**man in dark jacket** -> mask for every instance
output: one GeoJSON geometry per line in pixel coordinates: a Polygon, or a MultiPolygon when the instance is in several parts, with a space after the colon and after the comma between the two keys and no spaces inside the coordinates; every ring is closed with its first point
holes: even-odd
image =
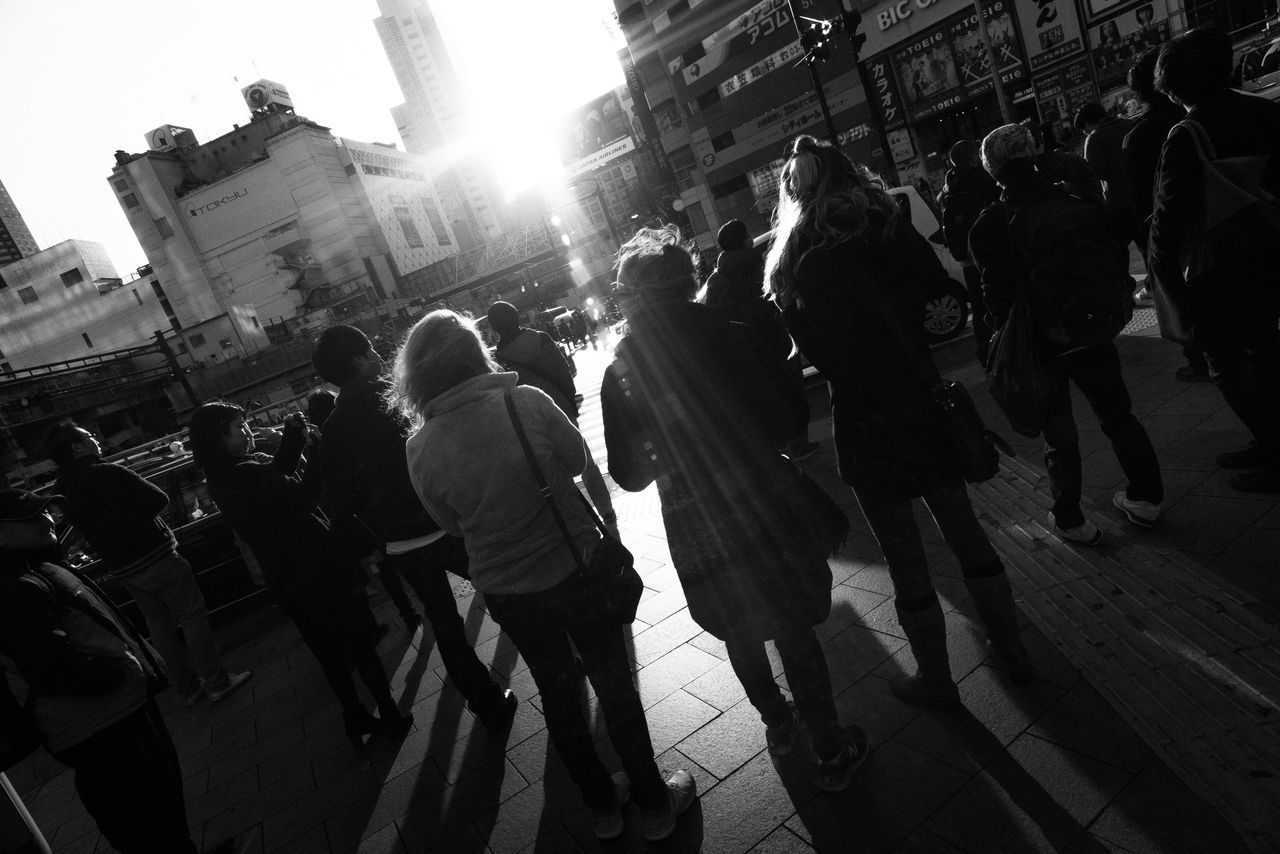
{"type": "MultiPolygon", "coordinates": [[[[803,369],[799,355],[785,326],[781,313],[773,301],[765,296],[763,287],[764,247],[755,247],[745,223],[734,218],[719,229],[716,239],[721,250],[714,270],[707,279],[704,300],[705,304],[726,311],[733,320],[750,327],[763,347],[768,358],[785,364],[788,377],[801,392],[799,399],[803,400],[803,369]]],[[[793,460],[802,461],[811,457],[821,449],[821,444],[808,440],[810,413],[805,400],[804,432],[790,438],[781,451],[793,460]]]]}
{"type": "MultiPolygon", "coordinates": [[[[520,384],[536,387],[548,394],[574,425],[578,427],[578,408],[576,386],[565,355],[547,333],[519,326],[519,313],[513,304],[501,301],[491,305],[486,314],[491,327],[500,339],[493,356],[505,370],[518,372],[520,384]]],[[[582,475],[583,483],[592,502],[605,525],[614,536],[618,536],[617,521],[608,487],[588,447],[587,463],[582,475]]]]}
{"type": "Polygon", "coordinates": [[[1060,184],[1069,193],[1086,202],[1105,208],[1105,195],[1100,180],[1082,156],[1060,148],[1049,127],[1039,125],[1029,120],[1023,124],[1029,131],[1035,143],[1036,151],[1034,162],[1037,171],[1049,184],[1060,184]]]}
{"type": "Polygon", "coordinates": [[[170,679],[191,707],[207,694],[211,702],[220,702],[246,683],[253,672],[228,673],[220,659],[205,602],[189,562],[178,553],[176,538],[161,515],[170,500],[166,493],[123,465],[103,462],[97,438],[74,423],[68,422],[53,426],[44,438],[47,454],[59,466],[56,490],[67,498],[63,504],[67,518],[107,564],[113,577],[126,588],[143,614],[156,645],[169,668],[170,679]],[[185,645],[179,640],[177,628],[181,627],[185,645]]]}
{"type": "MultiPolygon", "coordinates": [[[[1280,236],[1259,217],[1232,227],[1258,229],[1253,235],[1236,232],[1242,251],[1214,257],[1215,268],[1198,278],[1189,290],[1179,256],[1189,238],[1196,236],[1206,209],[1203,163],[1191,127],[1180,124],[1171,130],[1160,160],[1149,242],[1149,261],[1167,317],[1181,321],[1161,330],[1167,336],[1182,333],[1203,348],[1212,376],[1230,407],[1254,436],[1254,443],[1242,450],[1220,455],[1216,460],[1221,467],[1258,469],[1232,477],[1230,485],[1243,492],[1280,493],[1280,335],[1280,290],[1274,285],[1277,277],[1275,248],[1280,236]]],[[[1242,173],[1255,172],[1258,189],[1280,197],[1280,103],[1230,90],[1232,42],[1221,30],[1191,30],[1162,47],[1155,70],[1155,86],[1188,110],[1187,119],[1203,127],[1217,159],[1233,159],[1242,173]]]]}
{"type": "MultiPolygon", "coordinates": [[[[1152,49],[1143,54],[1128,73],[1128,85],[1140,102],[1146,105],[1146,111],[1138,117],[1123,140],[1122,157],[1132,194],[1136,229],[1135,240],[1143,253],[1144,259],[1148,259],[1149,222],[1153,211],[1155,182],[1162,148],[1172,126],[1186,117],[1186,111],[1154,88],[1154,73],[1159,49],[1152,49]]],[[[1189,382],[1208,382],[1210,378],[1203,353],[1194,346],[1184,345],[1182,351],[1188,362],[1175,371],[1176,378],[1189,382]]],[[[1152,274],[1148,264],[1148,280],[1152,274]]]]}
{"type": "Polygon", "coordinates": [[[952,257],[961,263],[972,310],[974,342],[979,363],[985,366],[988,358],[988,347],[992,332],[986,321],[987,310],[982,298],[981,277],[969,254],[968,236],[981,211],[999,196],[998,187],[982,167],[979,157],[978,146],[974,141],[965,139],[957,142],[950,148],[949,157],[952,167],[946,174],[939,200],[941,206],[943,235],[952,257]]]}
{"type": "Polygon", "coordinates": [[[161,675],[142,639],[96,587],[57,563],[57,537],[46,505],[53,499],[18,489],[0,490],[0,654],[5,660],[5,669],[16,680],[28,714],[50,755],[74,769],[76,791],[108,843],[123,854],[140,854],[161,851],[194,854],[183,798],[183,777],[174,745],[153,697],[161,675]]]}
{"type": "Polygon", "coordinates": [[[384,399],[387,383],[381,378],[383,363],[359,328],[335,325],[321,333],[312,360],[321,377],[340,388],[336,405],[323,426],[321,459],[321,505],[335,520],[353,514],[371,529],[381,546],[383,572],[391,571],[406,579],[419,596],[449,676],[481,723],[492,732],[508,725],[518,702],[514,693],[497,685],[470,645],[448,581],[448,571],[466,577],[468,561],[462,540],[445,534],[421,505],[410,479],[405,452],[408,424],[384,399]]]}
{"type": "Polygon", "coordinates": [[[1123,139],[1132,127],[1131,121],[1108,114],[1099,102],[1091,102],[1080,107],[1074,118],[1074,127],[1087,134],[1084,150],[1084,158],[1094,173],[1103,183],[1106,210],[1113,227],[1126,246],[1137,239],[1132,194],[1122,156],[1123,139]]]}
{"type": "MultiPolygon", "coordinates": [[[[1060,538],[1088,545],[1099,545],[1103,532],[1081,512],[1082,472],[1078,433],[1072,413],[1069,381],[1075,383],[1092,407],[1130,483],[1113,497],[1113,504],[1134,523],[1145,527],[1156,523],[1164,493],[1158,461],[1147,433],[1131,411],[1131,400],[1123,379],[1118,351],[1112,341],[1094,342],[1071,340],[1049,334],[1042,321],[1036,328],[1045,375],[1050,387],[1044,426],[1045,460],[1054,502],[1051,519],[1060,538]]],[[[1036,259],[1027,257],[1029,246],[1016,244],[1010,217],[1025,216],[1041,205],[1063,205],[1064,191],[1051,183],[1035,169],[1033,140],[1024,126],[1009,124],[996,129],[982,141],[983,164],[1003,189],[1000,204],[986,208],[969,234],[973,259],[981,271],[986,304],[1000,326],[1018,294],[1031,292],[1033,280],[1026,270],[1036,259]]],[[[1118,242],[1098,246],[1097,252],[1115,252],[1116,278],[1122,281],[1124,266],[1118,242]]],[[[1096,216],[1098,212],[1073,199],[1070,203],[1096,216]]]]}

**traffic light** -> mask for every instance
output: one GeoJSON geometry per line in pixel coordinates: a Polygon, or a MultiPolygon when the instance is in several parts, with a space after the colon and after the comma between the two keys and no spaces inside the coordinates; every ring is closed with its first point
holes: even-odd
{"type": "Polygon", "coordinates": [[[810,61],[824,61],[830,58],[830,47],[829,42],[832,25],[829,21],[803,18],[807,25],[800,32],[801,43],[806,55],[806,59],[810,61]]]}

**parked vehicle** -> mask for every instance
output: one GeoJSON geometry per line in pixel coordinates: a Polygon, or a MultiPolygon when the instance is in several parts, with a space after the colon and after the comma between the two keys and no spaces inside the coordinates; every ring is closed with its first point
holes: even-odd
{"type": "Polygon", "coordinates": [[[1243,91],[1260,95],[1272,100],[1280,100],[1280,37],[1273,37],[1256,43],[1242,50],[1239,57],[1237,68],[1240,75],[1240,84],[1243,91]]]}

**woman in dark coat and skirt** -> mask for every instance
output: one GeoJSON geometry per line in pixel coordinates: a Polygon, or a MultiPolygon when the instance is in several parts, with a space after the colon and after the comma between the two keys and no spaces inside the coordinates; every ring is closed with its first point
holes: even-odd
{"type": "Polygon", "coordinates": [[[358,546],[340,541],[316,503],[319,491],[318,466],[306,466],[305,474],[299,471],[304,447],[315,442],[317,434],[308,430],[300,412],[286,418],[281,442],[274,459],[254,452],[254,440],[240,407],[226,402],[209,402],[197,408],[189,427],[194,461],[205,473],[211,496],[261,566],[268,586],[280,607],[293,621],[343,707],[344,730],[354,746],[362,746],[363,736],[384,730],[395,738],[408,732],[413,718],[399,712],[376,649],[378,628],[358,583],[362,576],[357,556],[358,546]],[[378,705],[382,718],[374,718],[360,701],[350,672],[356,669],[378,705]]]}
{"type": "Polygon", "coordinates": [[[887,192],[831,145],[803,135],[794,141],[782,173],[774,239],[766,263],[766,280],[782,306],[784,319],[799,348],[829,382],[837,463],[842,477],[851,487],[885,555],[895,590],[897,615],[917,663],[919,672],[890,681],[893,692],[904,701],[946,707],[959,705],[959,695],[950,671],[944,622],[913,511],[913,499],[922,498],[959,561],[966,584],[996,654],[1017,682],[1031,678],[1030,664],[1020,638],[1010,586],[1001,563],[976,519],[931,391],[940,382],[918,317],[929,280],[947,275],[928,243],[913,227],[887,192]]]}
{"type": "Polygon", "coordinates": [[[830,614],[832,577],[826,560],[848,533],[848,521],[825,493],[775,450],[804,423],[805,406],[779,365],[745,325],[733,323],[719,310],[692,302],[698,287],[692,258],[674,229],[643,229],[619,251],[619,290],[631,326],[604,378],[601,398],[610,474],[622,488],[636,492],[657,481],[668,545],[694,621],[726,644],[731,665],[765,724],[768,749],[775,755],[790,753],[802,722],[807,725],[819,764],[817,785],[832,792],[845,788],[867,753],[866,735],[854,726],[848,733],[838,725],[825,655],[812,629],[830,614]],[[763,644],[772,638],[776,644],[796,703],[788,703],[775,681],[763,644]]]}

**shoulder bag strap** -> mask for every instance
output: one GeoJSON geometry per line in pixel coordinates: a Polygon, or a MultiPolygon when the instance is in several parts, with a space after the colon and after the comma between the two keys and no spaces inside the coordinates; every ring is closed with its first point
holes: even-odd
{"type": "Polygon", "coordinates": [[[546,502],[565,542],[572,554],[581,572],[586,573],[587,567],[575,544],[557,504],[537,462],[514,403],[511,391],[507,389],[504,393],[505,403],[512,423],[526,459],[538,485],[540,494],[546,502]]]}
{"type": "Polygon", "coordinates": [[[116,622],[108,619],[73,596],[63,598],[57,585],[51,585],[55,591],[55,595],[68,607],[76,610],[90,618],[106,631],[120,640],[137,648],[154,674],[164,674],[164,668],[156,661],[149,644],[140,634],[125,614],[119,610],[103,590],[87,576],[70,567],[62,567],[74,576],[104,604],[114,617],[116,622]]]}
{"type": "Polygon", "coordinates": [[[1181,126],[1189,132],[1196,150],[1197,156],[1206,164],[1216,159],[1216,152],[1206,130],[1198,121],[1188,118],[1177,123],[1174,127],[1181,126]]]}

